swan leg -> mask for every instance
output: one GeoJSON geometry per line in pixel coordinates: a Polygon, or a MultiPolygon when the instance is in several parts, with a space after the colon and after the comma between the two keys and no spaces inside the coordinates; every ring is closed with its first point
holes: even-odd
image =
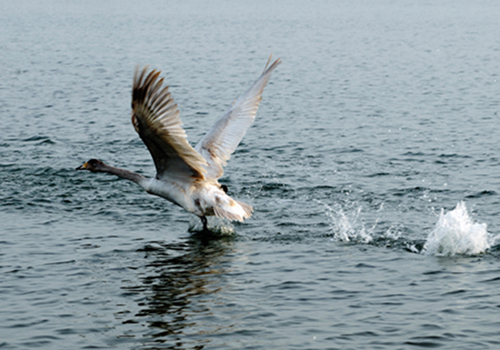
{"type": "Polygon", "coordinates": [[[207,220],[208,219],[204,216],[202,216],[200,217],[203,224],[203,229],[204,231],[208,231],[207,220]]]}

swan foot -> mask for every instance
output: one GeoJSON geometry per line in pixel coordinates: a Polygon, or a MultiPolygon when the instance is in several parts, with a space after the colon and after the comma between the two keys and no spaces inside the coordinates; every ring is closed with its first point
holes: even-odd
{"type": "Polygon", "coordinates": [[[208,222],[206,217],[205,216],[201,216],[200,218],[202,222],[203,226],[203,231],[208,231],[208,225],[207,227],[208,222]]]}

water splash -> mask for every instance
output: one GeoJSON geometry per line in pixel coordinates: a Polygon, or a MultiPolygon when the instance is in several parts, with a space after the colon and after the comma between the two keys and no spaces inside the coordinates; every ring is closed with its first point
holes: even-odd
{"type": "MultiPolygon", "coordinates": [[[[230,222],[214,217],[207,217],[208,221],[208,228],[211,233],[220,236],[229,236],[233,235],[237,232],[234,227],[230,222]]],[[[191,216],[190,218],[188,231],[192,233],[200,232],[204,229],[198,217],[191,216]]]]}
{"type": "Polygon", "coordinates": [[[475,255],[483,253],[493,245],[497,237],[493,238],[487,231],[487,225],[483,223],[474,223],[468,213],[465,203],[462,201],[457,204],[456,208],[446,213],[442,209],[438,221],[434,229],[428,236],[422,252],[423,254],[441,256],[453,256],[458,254],[469,255],[475,255]]]}
{"type": "Polygon", "coordinates": [[[343,208],[339,206],[333,207],[322,202],[326,209],[326,214],[330,219],[330,226],[334,234],[334,240],[345,242],[351,242],[351,241],[363,243],[369,243],[373,241],[373,238],[371,233],[377,224],[376,224],[368,231],[367,231],[363,222],[359,218],[361,213],[362,207],[360,206],[351,211],[345,212],[343,208]]]}

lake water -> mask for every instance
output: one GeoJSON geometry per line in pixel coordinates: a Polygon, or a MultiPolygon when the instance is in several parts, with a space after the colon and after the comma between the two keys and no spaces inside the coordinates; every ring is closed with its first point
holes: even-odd
{"type": "Polygon", "coordinates": [[[84,1],[22,1],[0,3],[0,349],[420,349],[491,349],[500,347],[500,161],[498,139],[500,132],[500,1],[265,1],[241,2],[219,1],[84,1]],[[254,216],[241,225],[211,220],[213,234],[199,235],[200,220],[163,199],[146,194],[135,184],[107,175],[73,170],[91,157],[150,176],[154,175],[153,161],[130,123],[130,89],[135,66],[148,64],[161,70],[177,101],[189,140],[194,144],[236,98],[260,74],[270,53],[284,60],[267,85],[256,120],[226,168],[224,179],[232,196],[254,206],[254,216]]]}

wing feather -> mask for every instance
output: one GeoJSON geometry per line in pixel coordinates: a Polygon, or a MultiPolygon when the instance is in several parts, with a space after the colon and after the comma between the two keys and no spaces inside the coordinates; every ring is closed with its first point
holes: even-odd
{"type": "Polygon", "coordinates": [[[241,141],[249,127],[255,118],[259,104],[262,99],[261,95],[272,73],[281,62],[279,58],[270,65],[272,55],[271,55],[262,74],[245,93],[241,95],[220,119],[215,124],[200,141],[195,148],[206,160],[208,164],[206,177],[210,179],[217,179],[223,175],[223,168],[241,141]]]}
{"type": "Polygon", "coordinates": [[[158,178],[167,178],[184,180],[188,177],[196,179],[204,179],[206,161],[189,143],[181,122],[178,109],[167,86],[163,87],[163,78],[158,78],[161,72],[156,70],[147,73],[148,67],[140,70],[137,66],[134,77],[132,99],[132,122],[135,129],[149,150],[155,163],[158,178]]]}

